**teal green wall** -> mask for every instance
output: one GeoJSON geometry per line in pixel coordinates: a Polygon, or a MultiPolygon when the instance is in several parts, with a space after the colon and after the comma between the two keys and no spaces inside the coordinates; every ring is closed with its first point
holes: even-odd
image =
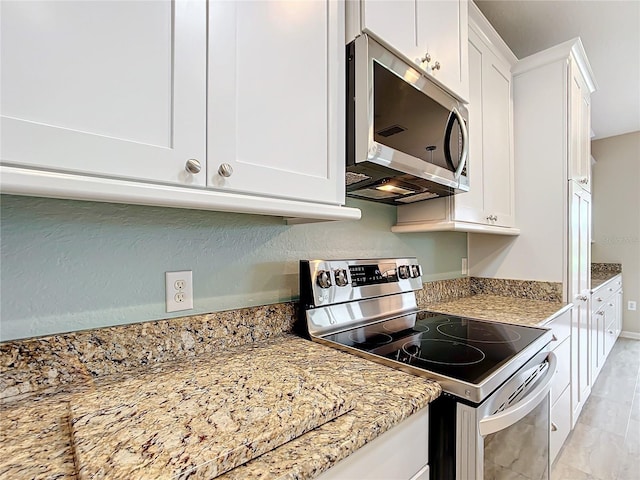
{"type": "Polygon", "coordinates": [[[416,256],[423,267],[426,281],[460,276],[461,258],[466,256],[467,237],[464,233],[393,234],[389,229],[395,222],[395,207],[367,202],[349,201],[348,205],[362,209],[361,221],[325,222],[288,226],[278,217],[23,197],[3,195],[1,199],[0,250],[0,341],[166,318],[295,300],[298,296],[298,259],[317,258],[368,258],[392,256],[416,256]],[[194,310],[169,314],[164,311],[164,272],[178,270],[193,270],[194,310]]]}

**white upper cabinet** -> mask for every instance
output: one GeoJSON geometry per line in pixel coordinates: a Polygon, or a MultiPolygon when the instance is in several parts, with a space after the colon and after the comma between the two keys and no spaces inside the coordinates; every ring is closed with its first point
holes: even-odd
{"type": "Polygon", "coordinates": [[[208,186],[226,191],[259,193],[264,195],[335,204],[345,203],[345,172],[345,96],[344,3],[329,0],[302,2],[278,1],[233,2],[210,2],[208,130],[208,186]]]}
{"type": "Polygon", "coordinates": [[[571,127],[571,135],[569,173],[569,179],[575,182],[587,191],[591,192],[591,152],[590,148],[591,140],[591,101],[590,97],[591,91],[573,58],[570,65],[570,103],[569,112],[571,127]]]}
{"type": "Polygon", "coordinates": [[[491,50],[491,44],[482,39],[478,30],[474,27],[469,31],[470,85],[470,127],[475,135],[470,136],[470,147],[471,151],[469,164],[470,192],[458,195],[453,198],[456,220],[501,227],[514,227],[513,146],[510,64],[491,50]]]}
{"type": "Polygon", "coordinates": [[[359,30],[371,34],[422,68],[438,82],[464,101],[468,100],[469,80],[467,65],[467,39],[468,5],[467,0],[360,0],[358,11],[356,0],[352,0],[348,11],[359,23],[359,30]]]}
{"type": "Polygon", "coordinates": [[[516,62],[515,57],[475,6],[470,5],[469,35],[469,140],[470,147],[468,169],[470,191],[448,197],[398,206],[397,224],[391,229],[395,232],[439,231],[447,230],[515,235],[520,233],[514,226],[514,175],[511,64],[516,62]]]}
{"type": "Polygon", "coordinates": [[[0,180],[3,193],[249,213],[324,220],[360,218],[360,210],[344,207],[345,197],[345,101],[344,2],[331,0],[302,2],[185,0],[165,1],[8,1],[1,2],[1,152],[0,180]]]}
{"type": "Polygon", "coordinates": [[[3,1],[1,7],[2,51],[1,105],[2,119],[2,163],[59,171],[187,185],[205,186],[205,174],[191,175],[185,169],[186,160],[195,159],[204,164],[206,155],[206,3],[199,1],[109,2],[3,1]]]}

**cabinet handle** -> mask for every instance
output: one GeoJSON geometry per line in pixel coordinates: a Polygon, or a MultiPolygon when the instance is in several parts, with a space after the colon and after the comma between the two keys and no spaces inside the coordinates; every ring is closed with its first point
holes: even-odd
{"type": "Polygon", "coordinates": [[[589,182],[588,178],[583,178],[579,180],[579,183],[584,184],[588,184],[589,182]]]}
{"type": "Polygon", "coordinates": [[[615,334],[614,333],[612,330],[608,330],[608,333],[611,335],[615,334]]]}
{"type": "Polygon", "coordinates": [[[601,302],[604,300],[600,297],[599,297],[595,299],[599,302],[601,302]]]}
{"type": "Polygon", "coordinates": [[[552,338],[551,341],[558,341],[558,339],[555,334],[552,334],[552,338]]]}
{"type": "Polygon", "coordinates": [[[497,221],[498,219],[498,217],[494,215],[489,215],[487,218],[486,216],[487,220],[492,221],[497,221]]]}
{"type": "Polygon", "coordinates": [[[233,169],[231,165],[227,163],[224,163],[220,165],[218,170],[218,174],[224,177],[229,177],[233,174],[233,169]]]}
{"type": "Polygon", "coordinates": [[[558,429],[557,425],[553,422],[551,422],[551,431],[554,432],[558,430],[558,429]]]}
{"type": "Polygon", "coordinates": [[[608,306],[612,307],[615,305],[612,303],[608,303],[608,306]]]}
{"type": "Polygon", "coordinates": [[[599,311],[595,313],[598,315],[603,316],[604,314],[604,312],[603,311],[599,311]]]}
{"type": "Polygon", "coordinates": [[[423,63],[425,62],[429,63],[431,61],[431,57],[429,53],[427,51],[423,57],[419,59],[419,63],[423,63]]]}
{"type": "Polygon", "coordinates": [[[576,298],[577,300],[586,301],[588,300],[588,297],[583,295],[577,295],[576,298]]]}
{"type": "Polygon", "coordinates": [[[196,174],[200,172],[201,170],[201,166],[200,162],[196,159],[188,159],[186,163],[185,168],[189,173],[196,174]]]}
{"type": "Polygon", "coordinates": [[[432,69],[433,70],[440,70],[441,66],[442,65],[438,62],[440,61],[436,61],[433,66],[432,69]]]}

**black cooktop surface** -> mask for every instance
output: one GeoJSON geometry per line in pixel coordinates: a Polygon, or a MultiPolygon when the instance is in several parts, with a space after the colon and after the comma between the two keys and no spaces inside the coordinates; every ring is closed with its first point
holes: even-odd
{"type": "Polygon", "coordinates": [[[471,319],[425,311],[418,312],[335,334],[323,336],[324,339],[349,347],[400,362],[421,369],[473,384],[479,384],[508,361],[545,333],[545,329],[471,319]]]}

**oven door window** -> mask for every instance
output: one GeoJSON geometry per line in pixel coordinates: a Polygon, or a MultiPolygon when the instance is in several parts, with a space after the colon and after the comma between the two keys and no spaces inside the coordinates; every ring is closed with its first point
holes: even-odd
{"type": "Polygon", "coordinates": [[[549,394],[544,400],[526,416],[516,423],[502,430],[484,437],[484,480],[505,480],[509,479],[534,480],[549,480],[549,427],[550,417],[549,394]]]}

